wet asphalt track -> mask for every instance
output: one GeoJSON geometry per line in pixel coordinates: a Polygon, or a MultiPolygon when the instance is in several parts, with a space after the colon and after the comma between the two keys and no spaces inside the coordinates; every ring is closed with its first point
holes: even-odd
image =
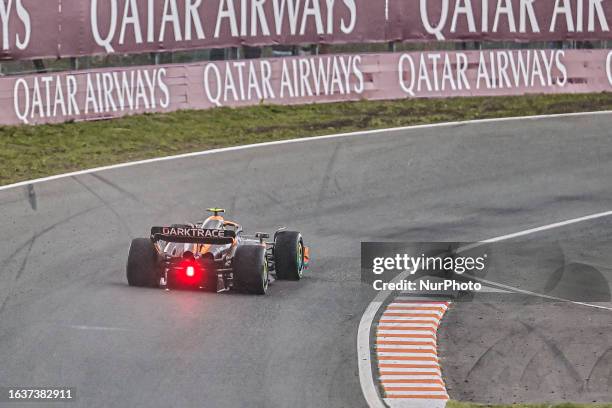
{"type": "MultiPolygon", "coordinates": [[[[356,331],[362,312],[375,294],[360,282],[359,253],[361,240],[431,240],[474,241],[612,208],[612,115],[530,120],[434,128],[266,147],[108,171],[36,185],[32,191],[22,188],[0,192],[0,386],[76,386],[78,401],[70,407],[364,407],[359,383],[356,356],[356,331]],[[312,268],[302,282],[276,282],[267,297],[128,288],[123,270],[131,238],[147,235],[150,226],[196,219],[211,205],[227,207],[228,216],[243,223],[247,231],[271,231],[282,224],[302,231],[312,248],[312,268]]],[[[564,387],[562,396],[571,399],[612,399],[611,376],[612,314],[572,306],[494,305],[481,304],[457,306],[445,322],[454,324],[443,333],[445,373],[452,397],[480,400],[532,399],[539,395],[523,385],[546,373],[546,391],[564,387]],[[512,358],[512,351],[522,350],[523,333],[548,346],[543,355],[534,344],[524,358],[512,358]],[[589,371],[596,373],[588,395],[584,383],[589,371]],[[500,392],[486,384],[502,384],[511,382],[500,392]]],[[[548,233],[571,237],[579,243],[588,238],[608,239],[611,220],[601,220],[548,233]]],[[[609,251],[602,250],[590,258],[606,278],[612,277],[609,251]]]]}

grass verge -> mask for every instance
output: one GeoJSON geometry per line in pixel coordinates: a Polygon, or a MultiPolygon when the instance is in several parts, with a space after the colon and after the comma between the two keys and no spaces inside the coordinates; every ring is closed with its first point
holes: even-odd
{"type": "Polygon", "coordinates": [[[542,404],[523,404],[501,405],[492,405],[458,402],[452,400],[447,403],[446,408],[612,408],[612,404],[589,404],[571,403],[549,404],[548,403],[542,404]]]}
{"type": "Polygon", "coordinates": [[[392,101],[369,101],[293,106],[263,105],[238,109],[222,108],[200,111],[182,111],[165,114],[147,114],[106,121],[73,123],[54,125],[0,127],[0,185],[72,171],[136,160],[229,146],[361,130],[460,120],[602,110],[612,109],[612,93],[571,95],[541,95],[514,97],[481,97],[442,99],[411,99],[392,101]]]}

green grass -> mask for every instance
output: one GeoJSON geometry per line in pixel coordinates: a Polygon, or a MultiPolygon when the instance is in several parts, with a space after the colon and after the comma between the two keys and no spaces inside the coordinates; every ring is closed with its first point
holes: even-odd
{"type": "Polygon", "coordinates": [[[263,105],[238,109],[222,108],[200,111],[181,111],[172,113],[139,115],[114,120],[53,125],[0,127],[0,185],[72,171],[135,160],[229,146],[342,132],[458,120],[612,109],[612,93],[576,95],[545,95],[514,97],[399,100],[379,102],[368,101],[298,106],[263,105]]]}
{"type": "Polygon", "coordinates": [[[581,404],[577,403],[541,404],[523,404],[501,405],[476,404],[453,401],[449,401],[446,406],[446,408],[612,408],[612,403],[602,404],[581,404]]]}

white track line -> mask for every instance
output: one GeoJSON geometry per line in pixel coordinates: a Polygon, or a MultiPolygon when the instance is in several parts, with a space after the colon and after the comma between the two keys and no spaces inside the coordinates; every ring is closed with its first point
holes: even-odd
{"type": "MultiPolygon", "coordinates": [[[[377,381],[374,380],[371,358],[370,330],[374,319],[380,308],[393,291],[380,291],[372,302],[368,306],[361,319],[358,330],[357,343],[359,378],[362,392],[370,408],[387,408],[380,396],[376,385],[377,381]]],[[[399,273],[393,281],[399,281],[404,279],[410,274],[410,270],[399,273]]]]}
{"type": "MultiPolygon", "coordinates": [[[[542,226],[510,234],[497,237],[471,244],[461,247],[456,250],[457,254],[492,243],[508,240],[540,232],[563,227],[578,223],[595,220],[601,218],[612,216],[612,211],[602,212],[542,226]]],[[[530,291],[491,281],[471,275],[466,273],[465,276],[483,283],[505,289],[509,291],[519,293],[550,300],[566,302],[581,306],[612,311],[612,307],[610,307],[584,302],[574,301],[557,297],[530,291]]]]}
{"type": "Polygon", "coordinates": [[[497,237],[460,247],[455,251],[458,253],[464,252],[488,244],[512,239],[536,233],[566,226],[582,222],[589,221],[610,216],[612,216],[612,211],[602,212],[555,223],[534,228],[510,234],[497,237]]]}
{"type": "Polygon", "coordinates": [[[106,166],[25,181],[3,186],[0,186],[0,191],[76,176],[105,171],[147,164],[186,158],[210,155],[256,148],[297,143],[303,143],[337,138],[365,136],[383,133],[454,126],[476,124],[482,124],[506,121],[514,121],[535,120],[592,115],[601,115],[612,114],[612,111],[597,111],[593,112],[583,112],[515,117],[483,119],[437,123],[391,128],[345,133],[277,141],[215,149],[137,161],[106,166]]]}
{"type": "Polygon", "coordinates": [[[471,275],[467,273],[463,275],[486,284],[497,286],[506,289],[511,292],[519,293],[550,300],[571,303],[577,305],[593,308],[612,311],[612,307],[583,302],[575,301],[570,300],[553,296],[530,291],[506,285],[491,281],[471,275]]]}

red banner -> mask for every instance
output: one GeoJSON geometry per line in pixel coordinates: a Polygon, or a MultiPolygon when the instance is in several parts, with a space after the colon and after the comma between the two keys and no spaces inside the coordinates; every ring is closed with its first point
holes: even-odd
{"type": "Polygon", "coordinates": [[[611,39],[609,22],[612,18],[612,1],[603,0],[317,0],[0,0],[0,59],[16,59],[81,56],[99,54],[154,52],[248,45],[258,46],[280,44],[369,42],[443,40],[492,40],[527,41],[611,39]]]}
{"type": "Polygon", "coordinates": [[[0,124],[32,124],[109,118],[147,112],[164,112],[182,109],[204,109],[225,106],[243,106],[263,103],[278,104],[299,104],[369,99],[373,100],[430,97],[517,95],[536,93],[579,93],[612,91],[612,50],[488,50],[484,51],[419,52],[386,54],[338,55],[211,62],[185,65],[152,66],[80,71],[63,73],[0,78],[0,124]]]}

